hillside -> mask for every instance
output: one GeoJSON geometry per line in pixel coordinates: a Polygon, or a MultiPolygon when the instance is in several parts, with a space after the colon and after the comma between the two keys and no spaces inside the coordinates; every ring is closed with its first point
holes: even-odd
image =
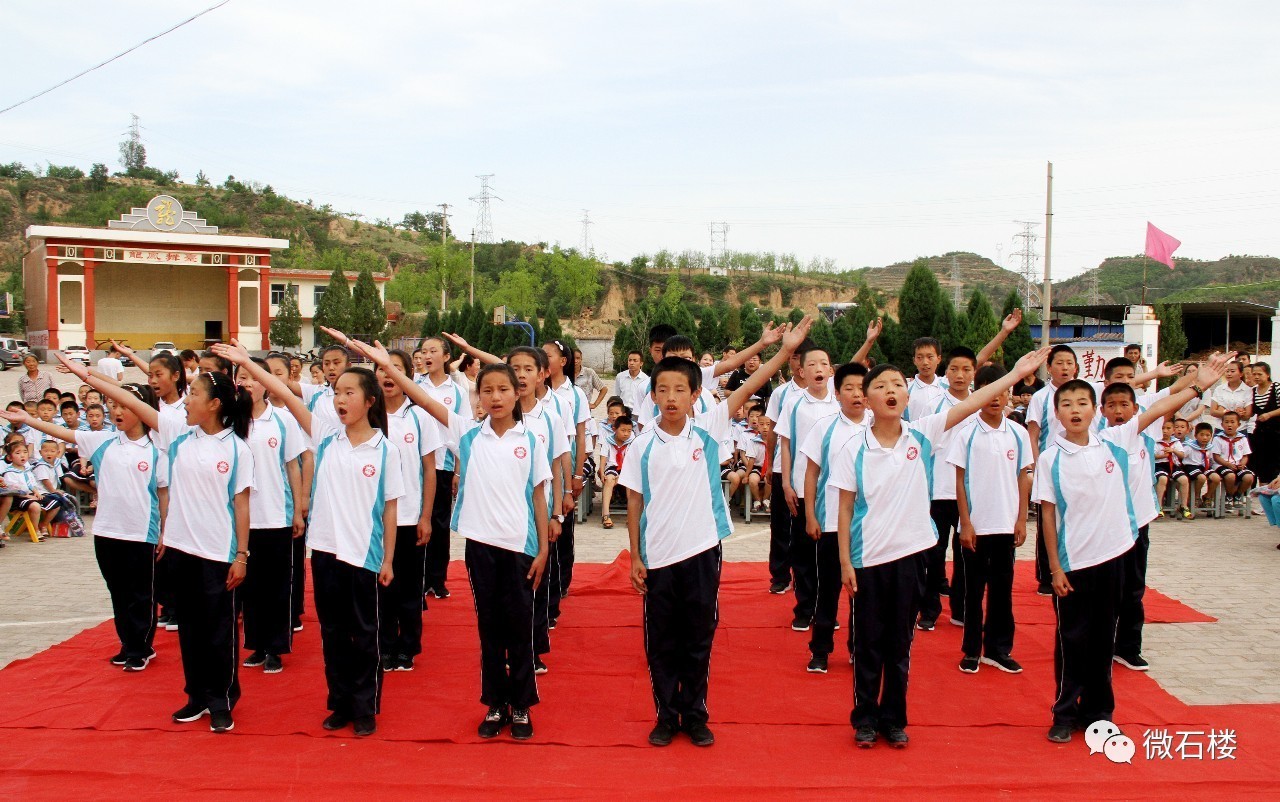
{"type": "MultiPolygon", "coordinates": [[[[1250,301],[1275,306],[1280,300],[1280,258],[1260,256],[1230,256],[1214,261],[1175,259],[1175,270],[1154,262],[1147,262],[1147,302],[1250,301]]],[[[1081,275],[1055,285],[1055,301],[1062,304],[1089,303],[1095,280],[1098,300],[1103,303],[1136,303],[1140,301],[1143,276],[1143,257],[1110,257],[1098,267],[1081,275]]]]}

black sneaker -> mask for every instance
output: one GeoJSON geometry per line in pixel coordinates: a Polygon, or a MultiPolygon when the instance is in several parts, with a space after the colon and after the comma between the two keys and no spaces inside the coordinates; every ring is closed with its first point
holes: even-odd
{"type": "Polygon", "coordinates": [[[234,729],[234,722],[230,711],[219,711],[210,713],[210,728],[213,733],[221,733],[228,732],[234,729]]]}
{"type": "Polygon", "coordinates": [[[490,707],[477,730],[479,737],[487,739],[497,736],[506,727],[510,720],[506,706],[502,707],[490,707]]]}
{"type": "Polygon", "coordinates": [[[139,658],[129,658],[124,662],[123,667],[125,671],[136,672],[140,672],[146,669],[152,659],[156,656],[156,652],[152,650],[149,655],[139,658]]]}
{"type": "Polygon", "coordinates": [[[712,732],[706,724],[699,723],[697,724],[689,725],[686,730],[694,746],[705,747],[713,745],[715,740],[712,732]]]}
{"type": "Polygon", "coordinates": [[[167,614],[162,614],[157,617],[156,623],[157,627],[161,628],[166,627],[169,622],[170,624],[171,616],[167,614]]]}
{"type": "Polygon", "coordinates": [[[394,656],[389,654],[383,654],[379,657],[384,671],[395,671],[396,661],[394,656]]]}
{"type": "Polygon", "coordinates": [[[187,723],[196,721],[206,715],[210,712],[208,708],[193,702],[189,703],[172,714],[173,721],[179,723],[187,723]]]}
{"type": "Polygon", "coordinates": [[[548,673],[548,667],[545,663],[539,656],[535,656],[534,661],[534,671],[535,675],[540,675],[548,673]]]}
{"type": "Polygon", "coordinates": [[[965,673],[973,674],[978,673],[980,665],[980,661],[979,657],[966,655],[962,659],[959,664],[959,670],[965,673]]]}
{"type": "Polygon", "coordinates": [[[266,674],[275,674],[283,671],[283,664],[280,655],[267,654],[263,667],[266,674]]]}
{"type": "Polygon", "coordinates": [[[110,658],[110,664],[117,666],[123,666],[126,662],[126,656],[123,650],[110,658]]]}
{"type": "Polygon", "coordinates": [[[869,725],[862,725],[857,728],[855,734],[855,744],[860,748],[872,748],[876,743],[878,738],[878,734],[875,728],[869,725]]]}
{"type": "Polygon", "coordinates": [[[377,729],[375,716],[371,715],[356,718],[353,723],[354,734],[358,737],[365,737],[374,734],[377,729]]]}
{"type": "Polygon", "coordinates": [[[770,585],[769,590],[770,594],[778,595],[785,594],[791,587],[790,582],[775,582],[770,585]]]}
{"type": "Polygon", "coordinates": [[[323,721],[322,726],[325,730],[332,731],[341,730],[351,723],[350,719],[346,716],[337,712],[333,712],[323,721]]]}
{"type": "Polygon", "coordinates": [[[922,617],[917,621],[916,628],[922,631],[934,631],[936,627],[936,619],[931,619],[922,617]]]}
{"type": "Polygon", "coordinates": [[[1069,725],[1055,724],[1048,730],[1047,737],[1051,742],[1063,744],[1068,743],[1072,740],[1072,729],[1069,725]]]}
{"type": "Polygon", "coordinates": [[[552,618],[548,620],[548,630],[555,630],[557,627],[558,619],[552,618]]]}
{"type": "Polygon", "coordinates": [[[533,735],[533,727],[531,721],[529,709],[525,708],[523,709],[513,709],[511,716],[511,735],[514,740],[529,740],[533,735]]]}
{"type": "Polygon", "coordinates": [[[253,652],[242,662],[242,666],[247,667],[259,667],[264,665],[266,661],[266,655],[264,651],[259,650],[253,652]]]}
{"type": "Polygon", "coordinates": [[[1052,596],[1054,593],[1052,585],[1047,583],[1039,583],[1037,590],[1037,594],[1041,596],[1052,596]]]}
{"type": "Polygon", "coordinates": [[[906,747],[909,742],[909,737],[903,728],[897,727],[890,727],[886,734],[886,739],[890,746],[900,749],[906,747]]]}
{"type": "Polygon", "coordinates": [[[1008,655],[985,655],[980,659],[984,663],[994,666],[1007,673],[1020,673],[1024,670],[1019,663],[1008,655]]]}
{"type": "Polygon", "coordinates": [[[792,622],[791,627],[793,631],[802,632],[810,630],[811,622],[809,619],[796,616],[792,622]]]}
{"type": "Polygon", "coordinates": [[[450,591],[443,584],[437,589],[432,590],[437,599],[448,599],[451,595],[450,591]]]}
{"type": "Polygon", "coordinates": [[[1114,661],[1131,670],[1136,671],[1145,672],[1149,670],[1150,663],[1139,655],[1120,655],[1118,654],[1114,656],[1114,661]]]}
{"type": "Polygon", "coordinates": [[[824,674],[828,673],[829,659],[829,655],[821,655],[813,654],[807,666],[806,671],[810,673],[820,673],[824,674]]]}
{"type": "Polygon", "coordinates": [[[661,747],[670,745],[676,732],[676,729],[667,724],[659,722],[651,731],[648,737],[648,741],[651,745],[661,747]]]}

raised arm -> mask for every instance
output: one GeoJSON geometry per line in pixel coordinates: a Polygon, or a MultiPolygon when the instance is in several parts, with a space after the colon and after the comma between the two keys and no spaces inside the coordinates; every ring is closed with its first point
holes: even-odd
{"type": "MultiPolygon", "coordinates": [[[[448,408],[431,397],[426,391],[403,372],[398,366],[393,363],[387,350],[377,341],[372,345],[358,341],[349,340],[349,347],[362,353],[388,374],[412,403],[423,408],[446,428],[450,425],[448,408]]],[[[334,332],[330,335],[337,339],[342,337],[340,332],[334,332]]]]}
{"type": "Polygon", "coordinates": [[[1161,362],[1153,369],[1145,373],[1135,376],[1130,385],[1137,387],[1162,378],[1167,378],[1184,373],[1185,366],[1180,364],[1171,366],[1168,362],[1161,362]]]}
{"type": "Polygon", "coordinates": [[[731,393],[725,402],[730,410],[735,410],[740,406],[755,392],[766,384],[770,377],[780,369],[808,335],[813,322],[812,316],[806,316],[792,329],[785,325],[773,330],[777,332],[782,342],[782,346],[774,357],[752,374],[735,390],[731,393]]]}
{"type": "Polygon", "coordinates": [[[868,357],[883,329],[883,322],[881,318],[875,318],[868,324],[865,342],[856,353],[850,358],[849,362],[866,365],[868,357]]]}
{"type": "Polygon", "coordinates": [[[744,365],[751,357],[760,353],[766,348],[780,341],[787,328],[786,324],[775,328],[773,323],[769,322],[764,328],[759,340],[728,359],[722,360],[715,365],[714,375],[718,376],[732,371],[744,365]]]}
{"type": "Polygon", "coordinates": [[[112,338],[110,341],[120,355],[133,364],[145,373],[149,372],[149,365],[141,360],[131,348],[112,338]]]}
{"type": "Polygon", "coordinates": [[[19,425],[26,424],[45,434],[72,444],[76,443],[74,431],[51,423],[47,423],[42,420],[23,411],[7,411],[0,411],[0,418],[19,425]]]}
{"type": "Polygon", "coordinates": [[[113,400],[133,412],[141,422],[152,429],[159,429],[158,411],[119,384],[89,370],[83,366],[72,362],[61,352],[54,352],[55,356],[68,372],[76,376],[83,382],[100,391],[104,396],[113,400]]]}
{"type": "Polygon", "coordinates": [[[1000,379],[972,393],[964,400],[950,408],[947,414],[946,429],[950,429],[963,421],[1001,393],[1010,389],[1024,378],[1031,375],[1047,360],[1050,348],[1046,347],[1029,353],[1020,358],[1013,369],[1000,379]]]}
{"type": "Polygon", "coordinates": [[[451,343],[458,347],[462,351],[474,357],[485,364],[499,364],[504,361],[498,356],[480,349],[470,344],[462,337],[455,333],[443,332],[442,336],[451,343]]]}
{"type": "Polygon", "coordinates": [[[238,341],[233,339],[231,344],[219,343],[212,345],[210,350],[215,354],[225,358],[245,371],[265,387],[270,394],[281,399],[308,436],[312,434],[312,414],[300,397],[292,393],[288,385],[251,359],[248,351],[238,341]]]}
{"type": "Polygon", "coordinates": [[[1022,312],[1021,308],[1016,308],[1011,314],[1005,317],[998,332],[982,349],[977,355],[976,360],[977,367],[981,368],[987,360],[991,358],[1011,333],[1020,325],[1022,318],[1022,312]]]}
{"type": "Polygon", "coordinates": [[[1158,420],[1171,413],[1175,412],[1194,397],[1194,393],[1202,392],[1201,387],[1210,386],[1220,379],[1228,363],[1235,358],[1235,351],[1229,354],[1214,353],[1198,370],[1193,384],[1154,403],[1138,415],[1138,428],[1141,432],[1158,420]]]}

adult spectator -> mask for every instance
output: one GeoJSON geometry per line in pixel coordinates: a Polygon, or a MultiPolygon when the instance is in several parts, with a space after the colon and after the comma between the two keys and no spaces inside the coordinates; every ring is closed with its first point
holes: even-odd
{"type": "MultiPolygon", "coordinates": [[[[724,389],[731,393],[739,387],[762,366],[759,355],[752,355],[742,366],[731,373],[724,389]]],[[[773,381],[774,377],[770,378],[755,394],[755,397],[767,405],[774,387],[773,381]]]]}
{"type": "Polygon", "coordinates": [[[583,391],[584,395],[589,401],[590,408],[594,409],[604,400],[607,394],[607,386],[594,369],[583,364],[582,352],[578,349],[574,349],[574,363],[578,373],[574,378],[575,385],[583,391]]]}
{"type": "Polygon", "coordinates": [[[643,370],[644,354],[638,350],[628,352],[627,359],[627,369],[615,376],[615,395],[621,398],[624,404],[634,412],[638,411],[650,378],[643,370]]]}
{"type": "Polygon", "coordinates": [[[1257,475],[1257,486],[1261,486],[1280,476],[1280,384],[1272,381],[1270,367],[1266,363],[1258,362],[1251,367],[1256,380],[1252,405],[1253,409],[1255,428],[1249,439],[1252,452],[1249,459],[1249,467],[1257,475]]]}
{"type": "Polygon", "coordinates": [[[1217,429],[1221,429],[1221,417],[1228,411],[1238,412],[1241,422],[1240,432],[1247,434],[1253,430],[1253,406],[1254,390],[1243,383],[1243,362],[1235,361],[1228,364],[1222,380],[1212,391],[1209,398],[1209,416],[1217,429]]]}
{"type": "Polygon", "coordinates": [[[97,365],[97,371],[102,375],[113,380],[118,383],[122,382],[124,377],[124,366],[122,362],[119,358],[120,353],[116,346],[112,344],[104,357],[98,360],[97,365]]]}
{"type": "Polygon", "coordinates": [[[45,391],[54,387],[54,382],[50,375],[39,370],[39,363],[35,355],[27,354],[23,360],[23,365],[26,371],[25,375],[19,378],[18,385],[19,397],[24,404],[35,403],[41,399],[45,391]]]}

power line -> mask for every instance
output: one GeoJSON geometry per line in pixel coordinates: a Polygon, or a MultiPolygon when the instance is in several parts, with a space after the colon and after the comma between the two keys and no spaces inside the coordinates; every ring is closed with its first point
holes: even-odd
{"type": "Polygon", "coordinates": [[[227,4],[231,0],[222,0],[222,1],[182,21],[170,28],[152,36],[116,55],[106,60],[27,98],[0,110],[1,115],[53,91],[130,53],[149,43],[166,35],[184,26],[198,18],[227,4]]]}
{"type": "Polygon", "coordinates": [[[477,222],[473,234],[473,241],[491,244],[494,240],[490,206],[490,200],[503,200],[499,197],[492,194],[489,179],[493,178],[495,174],[476,175],[483,183],[479,194],[468,199],[478,204],[477,222]]]}

